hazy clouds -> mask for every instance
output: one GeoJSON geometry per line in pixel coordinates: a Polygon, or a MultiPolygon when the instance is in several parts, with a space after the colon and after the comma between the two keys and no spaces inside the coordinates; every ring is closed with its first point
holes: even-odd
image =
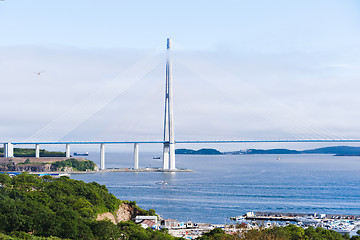
{"type": "Polygon", "coordinates": [[[68,0],[50,2],[18,0],[0,2],[0,29],[2,36],[0,42],[0,108],[2,112],[0,120],[0,141],[24,141],[83,101],[155,50],[161,49],[160,64],[134,85],[124,91],[120,90],[125,84],[119,80],[111,90],[111,95],[119,88],[120,95],[69,133],[64,130],[62,140],[161,140],[163,127],[165,70],[165,42],[167,37],[173,37],[173,63],[176,139],[259,139],[314,138],[360,138],[359,111],[360,98],[358,93],[360,72],[359,57],[360,52],[359,3],[355,1],[322,0],[318,1],[268,1],[264,0],[248,1],[185,1],[177,2],[161,1],[151,2],[142,0],[129,2],[111,0],[107,2],[72,1],[68,0]]]}
{"type": "MultiPolygon", "coordinates": [[[[341,136],[357,139],[360,134],[360,128],[357,123],[360,113],[356,109],[360,102],[357,92],[359,87],[358,79],[359,73],[358,62],[348,53],[335,52],[331,55],[323,56],[319,53],[267,54],[242,55],[225,52],[174,51],[173,64],[175,104],[175,128],[177,139],[272,139],[295,138],[334,138],[341,136]]],[[[63,114],[134,64],[146,57],[149,52],[93,49],[59,48],[25,46],[1,48],[0,62],[1,66],[0,76],[2,80],[1,108],[4,114],[1,120],[1,141],[23,141],[63,114]],[[38,71],[45,71],[37,76],[38,71]]],[[[113,101],[61,140],[158,140],[162,138],[165,72],[165,56],[163,53],[163,62],[113,101]]]]}

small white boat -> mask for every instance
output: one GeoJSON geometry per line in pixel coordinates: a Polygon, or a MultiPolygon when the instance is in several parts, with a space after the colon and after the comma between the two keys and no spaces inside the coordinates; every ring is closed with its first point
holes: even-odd
{"type": "Polygon", "coordinates": [[[246,219],[245,216],[236,216],[235,219],[237,221],[244,221],[246,219]]]}
{"type": "Polygon", "coordinates": [[[300,222],[302,222],[304,224],[315,224],[320,222],[322,220],[318,219],[317,219],[311,216],[306,216],[302,217],[295,217],[295,221],[300,222]]]}
{"type": "Polygon", "coordinates": [[[160,180],[162,181],[157,181],[154,183],[160,185],[164,185],[169,184],[164,180],[160,180]]]}

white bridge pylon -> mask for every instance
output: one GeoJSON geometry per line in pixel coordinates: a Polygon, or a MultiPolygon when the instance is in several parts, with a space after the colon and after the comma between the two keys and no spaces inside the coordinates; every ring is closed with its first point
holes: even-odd
{"type": "Polygon", "coordinates": [[[166,73],[166,77],[165,100],[165,104],[164,127],[164,133],[163,156],[163,170],[175,170],[175,150],[174,127],[174,117],[173,104],[172,77],[171,54],[170,50],[171,46],[171,40],[169,37],[167,40],[167,50],[166,73]]]}

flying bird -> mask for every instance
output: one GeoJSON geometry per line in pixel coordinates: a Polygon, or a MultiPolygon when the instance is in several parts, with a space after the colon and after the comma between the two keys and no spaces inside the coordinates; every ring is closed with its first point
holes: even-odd
{"type": "Polygon", "coordinates": [[[46,71],[43,71],[45,70],[39,72],[35,72],[33,73],[37,74],[39,77],[40,75],[41,74],[46,71]]]}

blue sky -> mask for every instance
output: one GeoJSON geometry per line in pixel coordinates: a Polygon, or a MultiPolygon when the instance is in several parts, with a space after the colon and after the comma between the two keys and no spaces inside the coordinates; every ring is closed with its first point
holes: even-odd
{"type": "Polygon", "coordinates": [[[249,1],[216,1],[208,0],[188,1],[90,1],[78,0],[46,1],[8,0],[1,3],[0,14],[2,36],[1,45],[29,44],[38,45],[63,45],[90,48],[153,48],[159,45],[165,38],[170,36],[186,49],[203,50],[227,49],[241,51],[308,51],[322,49],[326,50],[336,47],[353,46],[357,45],[359,34],[359,1],[320,0],[314,1],[288,1],[284,0],[270,1],[263,0],[249,1]]]}
{"type": "MultiPolygon", "coordinates": [[[[23,141],[57,118],[137,62],[154,49],[164,49],[166,37],[172,37],[174,44],[174,76],[177,86],[175,99],[176,133],[177,139],[274,139],[299,137],[301,131],[309,133],[309,139],[320,127],[349,138],[360,138],[360,128],[356,121],[360,116],[360,112],[353,109],[360,104],[358,95],[360,71],[360,5],[358,1],[317,0],[287,1],[283,0],[227,1],[114,1],[86,1],[6,0],[0,2],[0,79],[2,87],[0,98],[0,107],[5,113],[0,121],[1,141],[23,141]],[[45,70],[39,77],[34,73],[45,70]],[[289,124],[295,117],[295,125],[289,124]]],[[[64,139],[114,140],[124,136],[128,139],[161,139],[162,120],[164,68],[163,64],[148,75],[133,88],[128,90],[64,139]],[[111,113],[113,120],[109,120],[105,113],[111,113]],[[141,121],[138,117],[138,110],[142,113],[141,121]]]]}

